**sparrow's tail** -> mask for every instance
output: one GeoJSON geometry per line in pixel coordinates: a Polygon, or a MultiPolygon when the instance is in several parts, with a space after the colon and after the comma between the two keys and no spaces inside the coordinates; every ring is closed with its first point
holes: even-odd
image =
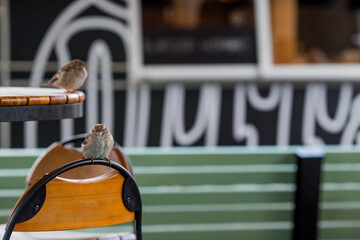
{"type": "Polygon", "coordinates": [[[42,87],[47,87],[52,85],[48,82],[45,82],[47,83],[43,83],[43,84],[39,86],[42,87]]]}
{"type": "Polygon", "coordinates": [[[44,83],[39,87],[42,87],[53,86],[53,83],[58,80],[58,74],[55,74],[48,82],[44,83]]]}

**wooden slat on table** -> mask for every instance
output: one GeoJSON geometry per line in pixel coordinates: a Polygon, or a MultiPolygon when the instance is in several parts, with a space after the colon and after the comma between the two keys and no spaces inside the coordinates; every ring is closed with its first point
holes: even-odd
{"type": "Polygon", "coordinates": [[[46,105],[50,104],[50,97],[48,96],[27,96],[27,101],[28,99],[27,105],[46,105]]]}
{"type": "Polygon", "coordinates": [[[7,87],[0,87],[0,106],[12,106],[35,105],[42,105],[69,104],[83,102],[85,99],[85,94],[80,91],[70,92],[66,92],[65,90],[49,88],[35,88],[7,87]]]}
{"type": "Polygon", "coordinates": [[[71,94],[66,94],[68,101],[67,99],[67,104],[76,103],[80,102],[80,98],[78,94],[76,93],[69,93],[71,94]]]}
{"type": "Polygon", "coordinates": [[[67,102],[67,96],[65,95],[53,95],[55,96],[50,96],[50,105],[61,104],[66,104],[67,102]]]}
{"type": "Polygon", "coordinates": [[[0,106],[12,106],[27,105],[27,98],[25,97],[18,97],[6,96],[4,97],[0,97],[0,106]]]}

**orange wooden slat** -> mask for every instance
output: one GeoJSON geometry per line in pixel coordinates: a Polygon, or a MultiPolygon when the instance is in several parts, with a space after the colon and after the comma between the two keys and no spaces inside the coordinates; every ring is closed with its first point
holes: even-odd
{"type": "Polygon", "coordinates": [[[60,104],[66,104],[67,100],[67,96],[65,95],[52,95],[54,96],[50,96],[50,103],[51,105],[60,104]]]}
{"type": "Polygon", "coordinates": [[[20,96],[1,96],[0,99],[0,106],[13,106],[26,105],[28,100],[27,99],[26,97],[20,96]]]}
{"type": "Polygon", "coordinates": [[[76,91],[76,92],[79,96],[79,101],[82,102],[84,101],[86,97],[84,93],[80,91],[76,91]]]}
{"type": "Polygon", "coordinates": [[[80,102],[80,98],[78,94],[74,93],[68,93],[66,94],[68,101],[67,99],[67,104],[77,103],[80,102]]]}
{"type": "Polygon", "coordinates": [[[50,104],[50,97],[48,96],[27,96],[27,101],[28,99],[27,105],[46,105],[50,104]]]}

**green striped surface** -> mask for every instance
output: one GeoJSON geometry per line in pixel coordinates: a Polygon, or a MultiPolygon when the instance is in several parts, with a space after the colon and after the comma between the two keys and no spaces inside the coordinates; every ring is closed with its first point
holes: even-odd
{"type": "MultiPolygon", "coordinates": [[[[199,240],[220,239],[291,239],[295,184],[296,165],[295,148],[277,148],[273,147],[245,148],[221,147],[223,148],[184,148],[162,149],[157,148],[135,149],[124,149],[133,163],[136,180],[140,187],[143,203],[143,229],[144,239],[195,239],[199,240]]],[[[360,239],[360,233],[360,161],[358,149],[348,149],[330,148],[325,150],[326,154],[324,160],[322,176],[319,233],[319,239],[360,239]]],[[[43,150],[0,150],[0,222],[5,222],[13,206],[25,188],[25,178],[32,163],[43,150]]],[[[97,231],[112,231],[131,230],[130,225],[99,228],[97,231]]]]}

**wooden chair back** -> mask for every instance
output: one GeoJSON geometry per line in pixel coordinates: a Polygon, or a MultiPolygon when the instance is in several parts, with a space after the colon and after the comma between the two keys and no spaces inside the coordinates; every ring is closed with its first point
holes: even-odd
{"type": "Polygon", "coordinates": [[[64,230],[105,226],[135,221],[137,240],[141,240],[141,199],[139,190],[133,177],[126,169],[116,162],[111,162],[110,167],[108,161],[103,159],[84,159],[75,161],[56,169],[50,173],[44,175],[29,187],[16,204],[10,217],[7,226],[3,239],[9,239],[12,231],[47,231],[64,230]],[[112,169],[109,173],[93,178],[77,180],[71,179],[66,179],[59,176],[67,172],[83,166],[93,167],[100,166],[112,169]]]}

